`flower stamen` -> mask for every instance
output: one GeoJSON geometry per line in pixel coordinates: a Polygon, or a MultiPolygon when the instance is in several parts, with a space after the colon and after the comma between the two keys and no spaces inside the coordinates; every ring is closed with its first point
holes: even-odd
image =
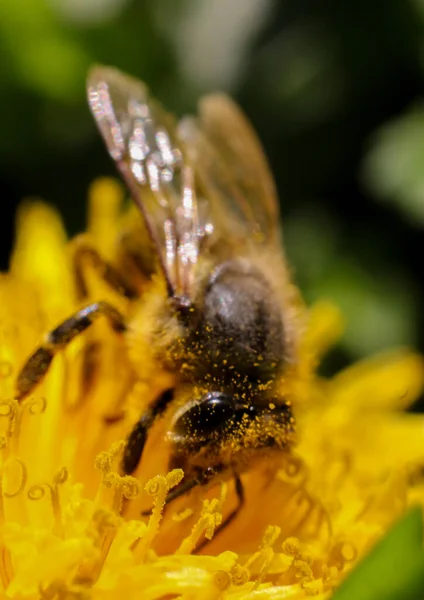
{"type": "Polygon", "coordinates": [[[167,494],[171,489],[180,483],[184,476],[182,469],[175,469],[165,476],[157,476],[149,480],[144,488],[147,493],[154,498],[152,511],[143,538],[140,538],[134,545],[134,553],[137,561],[144,562],[152,542],[159,530],[159,526],[163,516],[163,510],[165,506],[167,494]]]}

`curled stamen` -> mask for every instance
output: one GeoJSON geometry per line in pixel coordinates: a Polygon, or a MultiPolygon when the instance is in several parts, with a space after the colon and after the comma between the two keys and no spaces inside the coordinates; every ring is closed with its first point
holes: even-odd
{"type": "Polygon", "coordinates": [[[35,415],[44,413],[47,407],[47,401],[45,397],[36,396],[38,397],[32,397],[28,398],[22,402],[21,406],[22,412],[28,411],[30,415],[35,415]]]}
{"type": "Polygon", "coordinates": [[[0,399],[0,417],[14,418],[18,409],[18,402],[14,399],[8,398],[6,399],[0,399]]]}
{"type": "Polygon", "coordinates": [[[113,468],[113,464],[116,459],[122,452],[125,446],[126,442],[121,440],[122,441],[115,442],[110,446],[109,450],[100,452],[96,457],[94,465],[96,469],[102,471],[103,473],[107,473],[113,468]]]}
{"type": "Polygon", "coordinates": [[[287,555],[295,557],[299,555],[300,551],[300,543],[298,539],[294,537],[289,537],[284,540],[282,544],[282,552],[287,555]]]}
{"type": "Polygon", "coordinates": [[[169,491],[179,483],[183,478],[184,474],[181,469],[175,469],[169,473],[166,477],[161,476],[157,476],[148,481],[144,488],[147,493],[154,497],[153,507],[144,536],[133,546],[136,558],[140,561],[144,561],[150,546],[159,529],[159,525],[162,517],[167,495],[169,491]]]}
{"type": "Polygon", "coordinates": [[[126,476],[121,478],[122,493],[125,498],[129,500],[134,499],[141,493],[141,485],[139,481],[135,478],[131,476],[126,476]]]}
{"type": "Polygon", "coordinates": [[[314,580],[313,572],[310,566],[306,561],[302,560],[294,560],[293,565],[296,573],[296,577],[300,582],[303,585],[314,580]]]}
{"type": "Polygon", "coordinates": [[[303,461],[302,461],[300,457],[293,455],[286,455],[283,466],[277,473],[277,478],[282,481],[292,483],[296,482],[296,484],[300,486],[304,484],[307,479],[307,468],[303,461]]]}
{"type": "Polygon", "coordinates": [[[147,482],[144,489],[146,493],[153,497],[158,496],[160,492],[165,490],[167,486],[166,479],[162,476],[156,476],[147,482]]]}
{"type": "Polygon", "coordinates": [[[112,444],[108,451],[102,451],[96,456],[95,463],[95,468],[102,472],[102,480],[101,485],[98,490],[95,503],[99,504],[103,489],[106,488],[113,488],[115,491],[112,501],[112,510],[118,514],[121,514],[123,499],[130,500],[135,498],[141,493],[141,486],[138,480],[130,476],[122,476],[112,470],[116,459],[121,455],[125,445],[125,441],[119,441],[112,444]]]}
{"type": "Polygon", "coordinates": [[[241,586],[248,582],[250,578],[250,573],[246,567],[237,563],[233,565],[230,571],[230,575],[233,585],[241,586]]]}
{"type": "Polygon", "coordinates": [[[48,488],[51,492],[51,488],[50,484],[45,483],[43,484],[36,484],[32,486],[28,489],[27,494],[28,499],[35,501],[41,500],[46,495],[46,491],[48,488]]]}
{"type": "Polygon", "coordinates": [[[114,472],[109,472],[107,473],[106,473],[103,479],[103,485],[108,488],[117,488],[119,485],[121,480],[120,475],[114,472]]]}
{"type": "MultiPolygon", "coordinates": [[[[20,466],[20,479],[19,484],[16,490],[12,492],[3,491],[3,495],[8,498],[12,498],[18,496],[24,489],[26,485],[28,473],[27,472],[27,468],[24,462],[15,456],[14,461],[20,466]]],[[[4,467],[6,467],[10,464],[8,460],[4,467]]]]}
{"type": "Polygon", "coordinates": [[[44,412],[47,406],[46,399],[42,397],[38,397],[36,398],[28,398],[19,404],[16,400],[12,400],[13,404],[2,416],[9,416],[9,426],[7,434],[12,439],[11,448],[11,454],[18,454],[21,427],[23,418],[27,410],[30,415],[40,414],[44,412]]]}
{"type": "Polygon", "coordinates": [[[66,467],[61,467],[61,468],[53,477],[53,484],[56,485],[60,485],[64,483],[68,480],[69,476],[69,473],[66,467]]]}
{"type": "MultiPolygon", "coordinates": [[[[125,445],[125,441],[118,441],[111,445],[108,451],[102,451],[96,456],[94,464],[96,470],[99,470],[102,474],[102,483],[108,487],[115,485],[114,480],[115,475],[119,477],[117,473],[111,477],[111,471],[118,456],[120,456],[125,445]]],[[[99,488],[98,496],[97,501],[101,493],[101,488],[99,488]]]]}
{"type": "Polygon", "coordinates": [[[37,501],[43,499],[48,491],[50,497],[50,501],[52,506],[53,518],[54,520],[53,533],[59,537],[63,537],[63,532],[62,513],[60,499],[59,486],[66,482],[68,478],[68,473],[67,468],[63,467],[54,475],[52,484],[44,483],[31,486],[27,492],[27,495],[30,500],[37,501]]]}
{"type": "Polygon", "coordinates": [[[122,477],[114,473],[110,473],[105,477],[109,480],[111,487],[115,487],[115,492],[112,504],[112,509],[116,514],[120,514],[122,509],[123,498],[129,500],[134,499],[141,493],[141,485],[138,480],[130,476],[126,476],[122,477]]]}
{"type": "Polygon", "coordinates": [[[232,581],[231,576],[225,571],[220,570],[214,573],[214,582],[217,587],[222,591],[224,591],[231,585],[232,581]]]}
{"type": "Polygon", "coordinates": [[[5,435],[7,438],[11,438],[15,430],[17,418],[19,413],[19,406],[17,400],[10,398],[5,399],[0,399],[0,416],[8,419],[5,435]]]}
{"type": "Polygon", "coordinates": [[[182,469],[174,469],[167,474],[165,478],[168,490],[170,490],[181,482],[184,476],[184,473],[182,469]]]}

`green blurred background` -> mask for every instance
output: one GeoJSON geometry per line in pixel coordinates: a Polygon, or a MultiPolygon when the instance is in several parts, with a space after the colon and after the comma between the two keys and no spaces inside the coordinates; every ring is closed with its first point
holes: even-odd
{"type": "Polygon", "coordinates": [[[333,362],[343,362],[394,345],[414,345],[424,350],[422,256],[424,217],[424,0],[279,0],[0,0],[0,113],[1,117],[0,168],[3,246],[0,265],[5,269],[12,242],[14,212],[21,197],[39,196],[61,208],[71,234],[83,228],[86,190],[95,176],[115,173],[87,109],[84,82],[88,67],[94,62],[112,64],[145,80],[164,104],[179,114],[194,110],[199,95],[213,89],[227,90],[242,106],[259,132],[276,178],[281,201],[287,250],[297,281],[308,301],[323,297],[335,300],[344,311],[349,325],[333,362]]]}

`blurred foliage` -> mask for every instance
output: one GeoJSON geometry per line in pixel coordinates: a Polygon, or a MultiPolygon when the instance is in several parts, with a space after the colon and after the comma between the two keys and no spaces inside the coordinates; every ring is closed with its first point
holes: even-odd
{"type": "Polygon", "coordinates": [[[332,596],[334,600],[380,600],[416,600],[423,597],[424,591],[424,557],[422,545],[423,532],[422,511],[416,506],[408,512],[399,522],[395,524],[387,534],[357,566],[346,578],[332,596]]]}
{"type": "Polygon", "coordinates": [[[395,344],[424,344],[421,309],[424,291],[420,266],[424,219],[424,154],[421,139],[424,134],[424,2],[420,0],[357,0],[353,4],[332,0],[179,0],[0,0],[1,115],[0,171],[5,247],[1,264],[5,268],[10,247],[13,215],[20,198],[37,195],[60,207],[71,234],[83,227],[85,194],[90,180],[101,174],[115,173],[87,110],[84,85],[87,70],[93,62],[112,64],[145,80],[164,104],[179,114],[194,110],[199,95],[217,87],[229,91],[245,109],[264,143],[280,192],[287,251],[295,276],[309,302],[324,295],[337,301],[345,311],[348,326],[337,357],[344,360],[395,344]]]}

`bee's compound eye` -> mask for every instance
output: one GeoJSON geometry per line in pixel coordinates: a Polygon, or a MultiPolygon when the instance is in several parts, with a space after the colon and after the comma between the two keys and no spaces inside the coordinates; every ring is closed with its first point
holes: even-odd
{"type": "Polygon", "coordinates": [[[201,437],[208,438],[221,431],[232,427],[235,423],[236,418],[234,401],[232,397],[221,392],[210,392],[204,396],[200,402],[195,404],[180,416],[176,422],[174,428],[175,432],[180,435],[194,437],[201,437]]]}

